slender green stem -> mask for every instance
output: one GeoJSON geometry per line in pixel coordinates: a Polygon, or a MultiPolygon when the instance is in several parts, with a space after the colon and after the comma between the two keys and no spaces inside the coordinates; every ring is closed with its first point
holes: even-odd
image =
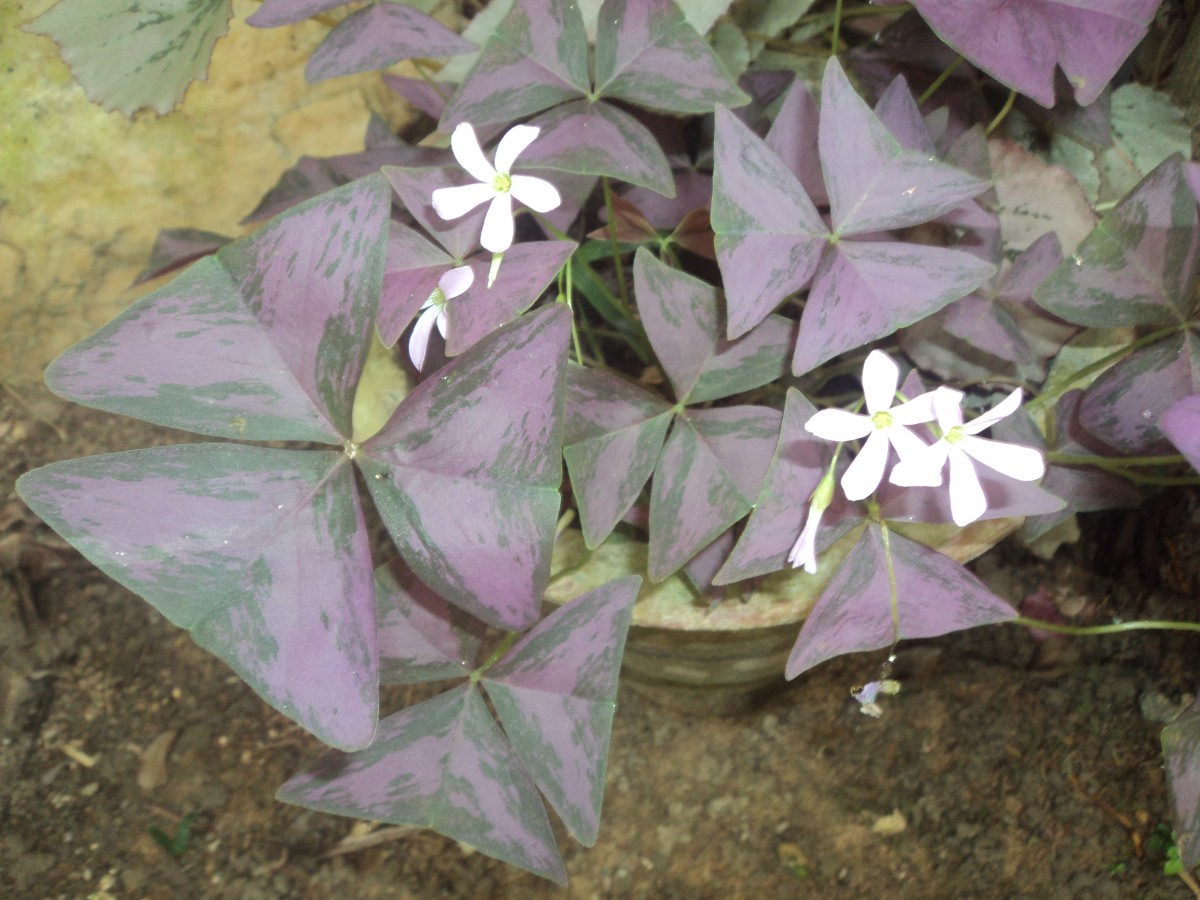
{"type": "Polygon", "coordinates": [[[413,64],[423,81],[438,95],[441,100],[448,103],[449,97],[432,77],[423,64],[417,59],[412,59],[413,64]]]}
{"type": "Polygon", "coordinates": [[[572,259],[568,258],[563,268],[565,272],[565,289],[562,294],[562,299],[565,303],[570,313],[571,319],[571,334],[576,360],[581,366],[584,362],[573,302],[572,277],[572,259]]]}
{"type": "Polygon", "coordinates": [[[1152,456],[1106,457],[1087,454],[1077,454],[1048,451],[1045,455],[1049,461],[1065,465],[1092,465],[1101,466],[1110,465],[1116,467],[1165,466],[1182,464],[1188,462],[1185,456],[1179,454],[1152,456]]]}
{"type": "Polygon", "coordinates": [[[1079,636],[1102,635],[1142,630],[1183,631],[1200,633],[1200,623],[1166,620],[1141,620],[1092,626],[1071,626],[1047,622],[1022,616],[1018,616],[1006,622],[1052,632],[1079,636]]]}
{"type": "Polygon", "coordinates": [[[842,12],[842,0],[836,0],[835,5],[832,32],[830,57],[836,57],[838,53],[840,45],[840,31],[842,12]]]}
{"type": "Polygon", "coordinates": [[[1187,329],[1187,325],[1174,324],[1143,337],[1078,370],[1052,391],[1043,392],[1026,403],[1026,408],[1031,412],[1043,408],[1066,392],[1073,384],[1095,373],[1103,370],[1137,350],[1163,339],[1173,334],[1187,329]]]}
{"type": "MultiPolygon", "coordinates": [[[[910,11],[912,7],[908,4],[898,4],[893,6],[883,7],[868,4],[859,6],[844,7],[834,14],[844,20],[854,18],[872,16],[899,16],[910,11]]],[[[808,14],[799,18],[793,27],[799,27],[816,24],[829,20],[830,15],[828,11],[808,14]]],[[[751,40],[770,39],[769,36],[757,35],[747,33],[746,37],[751,40]]]]}
{"type": "Polygon", "coordinates": [[[620,302],[624,314],[632,321],[632,316],[619,245],[617,229],[618,228],[611,184],[609,176],[602,176],[602,186],[608,220],[608,228],[620,302]]]}
{"type": "Polygon", "coordinates": [[[1014,89],[1009,92],[1008,97],[1000,111],[992,121],[988,125],[985,130],[985,136],[990,136],[992,133],[1006,117],[1014,105],[1017,94],[1016,90],[1014,89]]]}
{"type": "Polygon", "coordinates": [[[507,632],[486,662],[470,674],[471,681],[475,682],[504,655],[520,635],[520,632],[507,632]]]}
{"type": "Polygon", "coordinates": [[[938,76],[932,83],[920,96],[916,102],[917,106],[921,107],[949,77],[954,71],[965,59],[960,53],[938,76]]]}
{"type": "Polygon", "coordinates": [[[898,594],[893,559],[890,546],[889,530],[885,521],[880,517],[879,522],[884,550],[889,586],[889,600],[891,617],[893,628],[893,636],[892,653],[894,651],[901,638],[898,602],[898,594]]]}

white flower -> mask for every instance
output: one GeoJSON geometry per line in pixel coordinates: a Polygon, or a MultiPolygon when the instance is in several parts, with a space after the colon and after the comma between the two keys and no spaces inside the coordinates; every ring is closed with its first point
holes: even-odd
{"type": "Polygon", "coordinates": [[[421,307],[422,311],[414,327],[409,340],[409,355],[418,371],[423,368],[432,331],[435,325],[442,337],[446,338],[447,319],[445,309],[447,301],[463,294],[471,287],[474,279],[474,272],[468,265],[449,270],[441,276],[437,286],[421,307]]]}
{"type": "Polygon", "coordinates": [[[1031,447],[977,437],[979,433],[1015,412],[1021,403],[1022,391],[1018,388],[991,410],[964,425],[961,408],[963,393],[945,386],[934,391],[933,404],[942,437],[922,453],[902,460],[891,472],[891,482],[901,486],[937,486],[941,484],[943,466],[949,461],[949,489],[952,519],[961,527],[977,520],[987,510],[987,502],[974,467],[976,462],[1018,481],[1036,481],[1044,475],[1045,465],[1041,452],[1031,447]]]}
{"type": "Polygon", "coordinates": [[[451,135],[451,146],[458,163],[480,183],[437,189],[432,193],[432,205],[442,219],[453,219],[461,217],[482,203],[490,201],[481,234],[481,246],[494,253],[503,253],[512,245],[514,231],[512,207],[512,198],[539,212],[547,212],[558,207],[562,201],[559,193],[549,182],[536,177],[511,174],[511,168],[517,157],[540,133],[537,127],[522,125],[515,126],[504,135],[497,146],[494,166],[486,159],[470,124],[460,123],[451,135]]]}
{"type": "Polygon", "coordinates": [[[820,410],[806,422],[804,429],[820,438],[841,442],[866,438],[864,445],[843,475],[841,485],[848,500],[858,501],[872,494],[882,480],[888,457],[888,446],[894,446],[901,460],[925,452],[929,447],[907,426],[933,421],[932,391],[892,408],[899,379],[899,368],[884,352],[873,350],[865,360],[862,379],[867,415],[836,409],[820,410]]]}
{"type": "Polygon", "coordinates": [[[802,566],[808,574],[818,574],[818,565],[816,551],[816,538],[822,516],[832,501],[834,488],[832,471],[828,471],[822,478],[814,490],[810,500],[809,516],[801,533],[788,555],[787,562],[794,568],[802,566]]]}

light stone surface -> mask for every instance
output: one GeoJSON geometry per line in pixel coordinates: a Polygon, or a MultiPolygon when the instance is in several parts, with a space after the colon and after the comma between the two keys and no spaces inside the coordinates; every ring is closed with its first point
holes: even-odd
{"type": "Polygon", "coordinates": [[[371,110],[398,129],[410,115],[374,72],[308,86],[303,77],[304,63],[331,25],[313,20],[277,29],[254,29],[244,22],[258,4],[237,0],[227,34],[217,42],[207,81],[192,83],[182,103],[167,117],[143,110],[131,120],[88,102],[49,38],[20,28],[54,5],[52,0],[18,0],[0,4],[0,265],[0,377],[11,385],[39,378],[44,367],[63,349],[83,338],[157,283],[131,290],[130,283],[146,263],[157,231],[165,227],[195,227],[238,237],[248,230],[238,224],[287,167],[303,155],[322,156],[359,151],[371,110]]]}

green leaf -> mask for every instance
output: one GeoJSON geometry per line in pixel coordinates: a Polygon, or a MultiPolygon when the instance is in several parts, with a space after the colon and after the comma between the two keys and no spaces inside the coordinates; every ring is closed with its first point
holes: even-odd
{"type": "Polygon", "coordinates": [[[63,57],[89,98],[108,110],[117,110],[129,116],[145,106],[161,114],[169,112],[182,98],[191,81],[204,78],[215,41],[225,33],[232,10],[232,0],[124,0],[123,4],[93,0],[63,0],[26,27],[30,30],[51,37],[59,44],[63,57]]]}

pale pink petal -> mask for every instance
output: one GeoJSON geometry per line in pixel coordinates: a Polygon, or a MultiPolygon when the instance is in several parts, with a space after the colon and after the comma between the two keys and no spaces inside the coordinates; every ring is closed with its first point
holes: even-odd
{"type": "Polygon", "coordinates": [[[433,191],[431,200],[435,210],[440,217],[447,220],[459,218],[481,204],[497,196],[490,184],[471,184],[462,186],[443,188],[433,191]]]}
{"type": "Polygon", "coordinates": [[[884,433],[896,451],[901,460],[915,456],[919,456],[928,450],[928,445],[903,425],[893,425],[885,430],[884,433]]]}
{"type": "Polygon", "coordinates": [[[855,458],[843,475],[841,483],[845,496],[852,501],[861,500],[875,491],[882,479],[888,457],[889,443],[883,432],[877,430],[872,432],[855,458]]]}
{"type": "Polygon", "coordinates": [[[808,419],[804,426],[805,430],[814,435],[826,440],[841,442],[859,439],[872,433],[874,427],[869,417],[839,409],[826,409],[816,413],[808,419]]]}
{"type": "Polygon", "coordinates": [[[442,306],[437,315],[435,321],[436,326],[439,333],[444,340],[447,337],[448,325],[448,319],[446,306],[442,306]]]}
{"type": "Polygon", "coordinates": [[[430,304],[418,318],[409,339],[408,350],[411,360],[418,371],[422,370],[427,355],[428,345],[434,325],[441,311],[438,307],[430,304]]]}
{"type": "Polygon", "coordinates": [[[942,386],[935,391],[932,400],[937,422],[944,434],[953,428],[961,425],[963,421],[961,403],[964,397],[963,393],[948,387],[942,386]]]}
{"type": "Polygon", "coordinates": [[[467,123],[460,123],[453,132],[451,138],[451,147],[456,159],[465,170],[479,181],[491,187],[497,171],[487,160],[480,146],[472,126],[467,123]]]}
{"type": "Polygon", "coordinates": [[[939,441],[922,452],[901,460],[892,469],[889,476],[890,482],[898,486],[907,487],[923,486],[928,487],[941,486],[943,479],[942,473],[947,455],[945,442],[939,441]]]}
{"type": "Polygon", "coordinates": [[[966,454],[951,445],[949,452],[950,483],[949,488],[952,518],[957,526],[963,527],[978,519],[987,509],[986,499],[971,461],[966,454]]]}
{"type": "Polygon", "coordinates": [[[526,206],[540,213],[545,213],[555,209],[562,203],[561,196],[555,187],[543,179],[525,175],[515,175],[511,177],[512,182],[510,192],[515,198],[526,206]]]}
{"type": "Polygon", "coordinates": [[[517,125],[507,131],[498,144],[495,156],[495,170],[508,175],[517,157],[538,135],[540,131],[538,127],[526,125],[517,125]]]}
{"type": "Polygon", "coordinates": [[[508,193],[494,195],[484,221],[481,237],[482,246],[493,253],[503,253],[512,245],[514,233],[511,198],[508,193]]]}
{"type": "Polygon", "coordinates": [[[935,392],[926,392],[891,409],[890,412],[895,422],[904,425],[913,425],[931,422],[935,419],[933,400],[935,392]]]}
{"type": "Polygon", "coordinates": [[[893,404],[895,392],[899,382],[899,368],[883,351],[873,350],[864,361],[862,383],[866,407],[869,414],[890,409],[893,404]]]}
{"type": "Polygon", "coordinates": [[[818,570],[816,551],[816,538],[821,518],[824,510],[810,508],[809,517],[798,539],[793,546],[788,556],[787,561],[793,568],[802,566],[808,574],[817,574],[818,570]]]}
{"type": "Polygon", "coordinates": [[[971,435],[978,434],[1015,412],[1020,406],[1022,398],[1022,390],[1018,387],[1002,401],[990,410],[963,426],[962,430],[966,433],[971,435]]]}
{"type": "Polygon", "coordinates": [[[462,266],[446,271],[439,280],[438,285],[447,300],[463,295],[472,285],[474,280],[474,270],[468,266],[462,266]]]}
{"type": "Polygon", "coordinates": [[[957,446],[965,453],[983,465],[1011,478],[1022,481],[1036,481],[1044,475],[1045,465],[1042,454],[1034,448],[1011,443],[980,438],[968,435],[961,438],[957,446]]]}

